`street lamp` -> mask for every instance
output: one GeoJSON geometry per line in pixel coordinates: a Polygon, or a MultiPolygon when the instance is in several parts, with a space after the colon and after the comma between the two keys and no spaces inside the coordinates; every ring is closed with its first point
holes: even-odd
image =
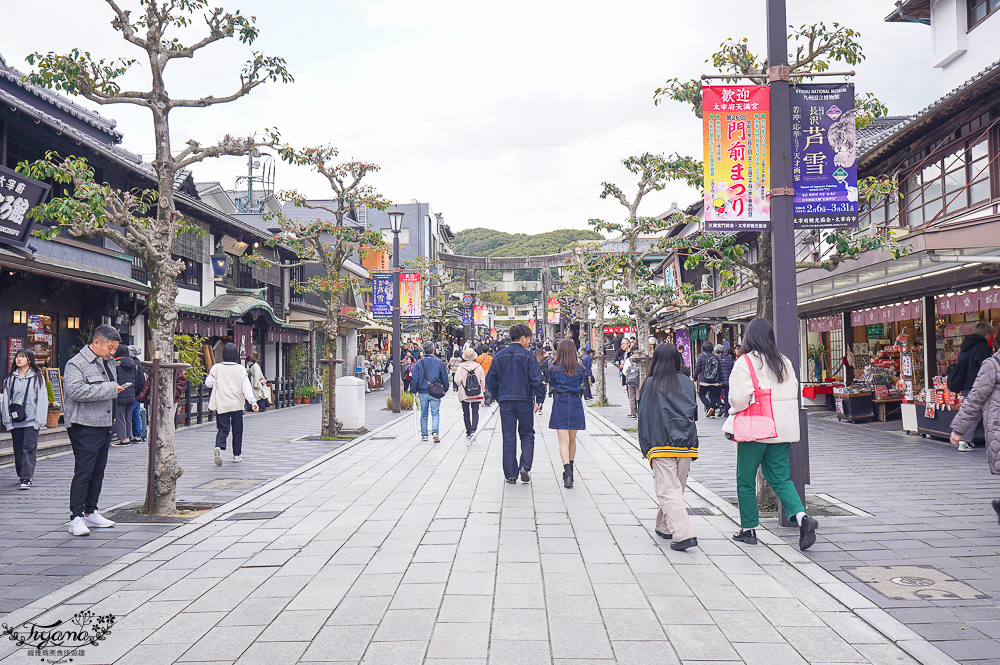
{"type": "Polygon", "coordinates": [[[391,359],[393,370],[391,378],[391,394],[393,413],[401,413],[401,355],[400,351],[401,333],[400,306],[400,274],[399,251],[399,235],[402,229],[404,212],[396,207],[387,211],[393,236],[393,297],[392,304],[393,330],[391,348],[391,359]]]}
{"type": "Polygon", "coordinates": [[[211,257],[211,262],[215,278],[220,279],[225,276],[229,260],[228,256],[220,243],[217,247],[216,252],[211,257]]]}

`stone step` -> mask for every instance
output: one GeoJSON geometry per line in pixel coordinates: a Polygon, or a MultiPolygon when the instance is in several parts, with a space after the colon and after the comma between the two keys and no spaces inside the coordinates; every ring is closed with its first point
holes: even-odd
{"type": "MultiPolygon", "coordinates": [[[[46,428],[39,431],[38,458],[48,454],[53,454],[71,449],[71,445],[64,426],[50,429],[46,428]]],[[[10,432],[1,432],[0,437],[0,465],[13,463],[13,446],[10,432]]]]}

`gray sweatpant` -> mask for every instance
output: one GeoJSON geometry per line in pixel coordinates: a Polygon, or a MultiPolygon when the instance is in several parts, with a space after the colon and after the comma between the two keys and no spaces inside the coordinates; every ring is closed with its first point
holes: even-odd
{"type": "Polygon", "coordinates": [[[132,403],[126,405],[116,401],[114,408],[114,418],[113,425],[115,433],[120,442],[132,437],[132,403]]]}

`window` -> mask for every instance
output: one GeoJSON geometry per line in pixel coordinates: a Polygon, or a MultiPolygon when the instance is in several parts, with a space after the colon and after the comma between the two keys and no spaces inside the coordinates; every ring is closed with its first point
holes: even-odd
{"type": "Polygon", "coordinates": [[[990,200],[991,194],[988,138],[981,136],[974,142],[953,144],[942,157],[924,161],[906,178],[903,202],[906,213],[906,224],[913,227],[944,219],[960,211],[990,200]]]}
{"type": "Polygon", "coordinates": [[[877,226],[887,225],[896,227],[899,223],[896,196],[885,198],[873,198],[867,202],[862,201],[859,213],[859,228],[867,228],[872,225],[877,226]]]}
{"type": "Polygon", "coordinates": [[[183,268],[176,278],[176,282],[179,286],[191,288],[200,289],[202,282],[202,264],[194,260],[187,258],[174,256],[175,259],[180,260],[183,264],[183,268]]]}
{"type": "Polygon", "coordinates": [[[967,0],[968,12],[968,25],[970,30],[983,21],[986,17],[1000,9],[1000,0],[967,0]]]}

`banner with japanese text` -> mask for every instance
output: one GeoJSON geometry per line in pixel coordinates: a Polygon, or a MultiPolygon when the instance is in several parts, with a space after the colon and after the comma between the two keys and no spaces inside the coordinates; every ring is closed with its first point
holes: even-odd
{"type": "Polygon", "coordinates": [[[845,229],[858,227],[858,197],[854,86],[850,83],[795,84],[790,90],[792,133],[792,158],[794,193],[794,224],[796,229],[845,229]]]}
{"type": "Polygon", "coordinates": [[[561,309],[561,305],[558,298],[548,298],[547,303],[547,322],[550,324],[558,324],[560,321],[561,309]]]}
{"type": "Polygon", "coordinates": [[[484,305],[475,305],[473,308],[473,323],[476,325],[484,325],[484,305]]]}
{"type": "Polygon", "coordinates": [[[28,242],[35,221],[27,213],[34,207],[42,203],[48,195],[51,188],[49,184],[33,180],[0,164],[0,243],[17,247],[24,247],[28,242]]]}
{"type": "Polygon", "coordinates": [[[471,325],[473,322],[473,306],[461,306],[461,319],[463,325],[471,325]]]}
{"type": "Polygon", "coordinates": [[[747,85],[717,85],[703,87],[705,227],[706,231],[768,231],[770,215],[769,91],[767,86],[747,85]]]}
{"type": "Polygon", "coordinates": [[[394,273],[386,272],[371,272],[372,286],[372,315],[376,317],[392,317],[393,286],[392,279],[394,273]]]}
{"type": "Polygon", "coordinates": [[[422,313],[421,290],[421,273],[400,273],[400,313],[402,317],[420,317],[422,313]]]}

